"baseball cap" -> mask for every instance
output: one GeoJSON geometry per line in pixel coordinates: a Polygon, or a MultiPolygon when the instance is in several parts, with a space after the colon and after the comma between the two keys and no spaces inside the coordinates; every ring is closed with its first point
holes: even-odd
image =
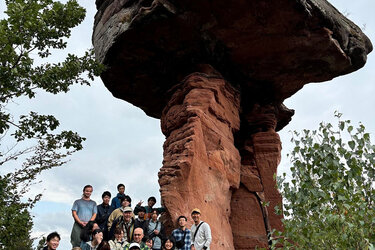
{"type": "Polygon", "coordinates": [[[200,209],[196,208],[194,208],[191,212],[191,214],[196,213],[202,214],[201,213],[200,209]]]}
{"type": "Polygon", "coordinates": [[[130,207],[125,207],[123,210],[123,212],[133,212],[132,208],[130,207]]]}

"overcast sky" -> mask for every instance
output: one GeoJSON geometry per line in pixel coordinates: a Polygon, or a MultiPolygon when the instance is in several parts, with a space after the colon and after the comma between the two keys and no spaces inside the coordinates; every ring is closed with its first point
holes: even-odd
{"type": "MultiPolygon", "coordinates": [[[[63,236],[59,249],[70,249],[70,233],[73,222],[71,207],[74,200],[80,198],[83,185],[90,184],[94,186],[92,198],[100,204],[102,191],[108,190],[115,196],[117,192],[116,187],[118,183],[125,183],[126,193],[132,197],[134,206],[139,200],[146,200],[150,196],[156,196],[159,204],[160,197],[158,189],[157,174],[162,164],[162,146],[165,136],[161,133],[159,120],[147,117],[143,111],[124,101],[114,98],[104,86],[99,78],[90,87],[82,86],[74,86],[68,94],[53,95],[42,93],[32,100],[20,99],[13,104],[14,112],[26,112],[34,110],[42,114],[53,114],[60,120],[61,128],[76,131],[87,139],[84,143],[84,149],[74,155],[69,163],[62,167],[50,170],[39,176],[42,183],[34,186],[32,193],[43,192],[43,198],[33,210],[34,222],[33,236],[38,236],[56,230],[63,236]]],[[[290,165],[285,155],[291,150],[289,130],[316,129],[321,121],[334,121],[333,114],[335,110],[342,112],[345,119],[350,119],[356,124],[361,121],[374,138],[375,126],[375,117],[373,109],[375,105],[375,70],[375,53],[372,52],[365,67],[349,75],[339,77],[330,82],[309,84],[292,97],[284,102],[287,107],[295,110],[295,114],[290,123],[280,133],[283,144],[283,157],[278,173],[287,171],[290,165]]],[[[360,27],[364,29],[365,34],[374,42],[375,38],[375,0],[336,0],[331,2],[360,27]]],[[[94,1],[80,0],[80,4],[87,8],[87,15],[85,20],[73,33],[68,50],[71,53],[81,54],[91,46],[92,25],[96,11],[94,1]]],[[[1,11],[5,4],[1,1],[1,11]]]]}

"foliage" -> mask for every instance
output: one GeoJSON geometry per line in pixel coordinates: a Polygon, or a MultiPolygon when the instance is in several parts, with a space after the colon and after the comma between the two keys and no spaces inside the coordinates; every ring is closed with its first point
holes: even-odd
{"type": "Polygon", "coordinates": [[[284,221],[285,231],[282,235],[274,233],[274,245],[282,243],[284,248],[301,249],[372,249],[375,244],[375,168],[375,146],[371,144],[369,133],[365,133],[365,127],[361,124],[355,129],[349,120],[341,120],[341,114],[336,112],[335,115],[338,120],[338,127],[334,128],[330,123],[320,123],[318,131],[303,130],[302,134],[294,131],[291,141],[296,145],[290,155],[293,166],[291,170],[292,176],[291,182],[285,182],[285,174],[281,186],[284,199],[284,221]]]}
{"type": "Polygon", "coordinates": [[[69,54],[60,62],[52,63],[50,56],[58,50],[64,50],[67,46],[66,39],[70,37],[72,29],[82,22],[85,16],[85,10],[74,0],[70,0],[65,3],[52,0],[5,0],[6,9],[0,23],[0,140],[1,144],[0,151],[0,206],[0,249],[31,249],[30,232],[33,224],[29,211],[41,197],[41,194],[27,200],[23,198],[38,175],[44,170],[64,164],[68,156],[82,148],[83,138],[76,133],[71,131],[56,132],[60,122],[52,115],[41,115],[34,111],[14,118],[8,104],[20,97],[35,98],[38,92],[43,91],[55,94],[62,92],[67,92],[72,84],[88,85],[95,76],[100,74],[102,66],[95,61],[92,49],[87,51],[81,56],[69,54]],[[20,159],[24,162],[13,171],[7,171],[3,168],[10,169],[19,163],[20,159]]]}

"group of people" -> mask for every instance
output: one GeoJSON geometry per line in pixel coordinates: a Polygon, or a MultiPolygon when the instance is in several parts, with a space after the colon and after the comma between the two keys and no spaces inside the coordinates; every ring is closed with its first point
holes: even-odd
{"type": "MultiPolygon", "coordinates": [[[[188,220],[186,216],[182,215],[178,217],[178,228],[172,231],[171,235],[166,235],[164,225],[159,219],[159,215],[166,210],[162,207],[156,208],[152,207],[156,204],[156,197],[148,197],[147,206],[142,206],[143,201],[138,202],[133,211],[131,204],[131,198],[125,194],[125,185],[120,183],[117,187],[118,193],[112,200],[110,205],[111,194],[108,190],[102,193],[102,203],[98,206],[95,201],[90,199],[93,189],[92,185],[86,185],[83,189],[83,193],[82,198],[75,201],[72,208],[72,215],[74,219],[74,223],[71,234],[71,243],[74,250],[131,250],[135,249],[146,250],[193,250],[210,249],[211,240],[212,240],[210,227],[208,223],[201,221],[201,212],[197,207],[191,211],[191,217],[194,222],[190,230],[186,226],[188,220]]],[[[47,236],[47,243],[46,250],[53,250],[57,248],[61,237],[55,232],[47,236]]]]}

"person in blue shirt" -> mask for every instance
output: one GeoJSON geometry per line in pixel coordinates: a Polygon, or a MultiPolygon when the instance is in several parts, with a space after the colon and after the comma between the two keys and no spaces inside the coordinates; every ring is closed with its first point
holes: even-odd
{"type": "Polygon", "coordinates": [[[121,198],[125,197],[125,185],[120,183],[117,187],[118,193],[112,200],[111,205],[114,209],[116,209],[120,207],[121,207],[121,198]]]}

